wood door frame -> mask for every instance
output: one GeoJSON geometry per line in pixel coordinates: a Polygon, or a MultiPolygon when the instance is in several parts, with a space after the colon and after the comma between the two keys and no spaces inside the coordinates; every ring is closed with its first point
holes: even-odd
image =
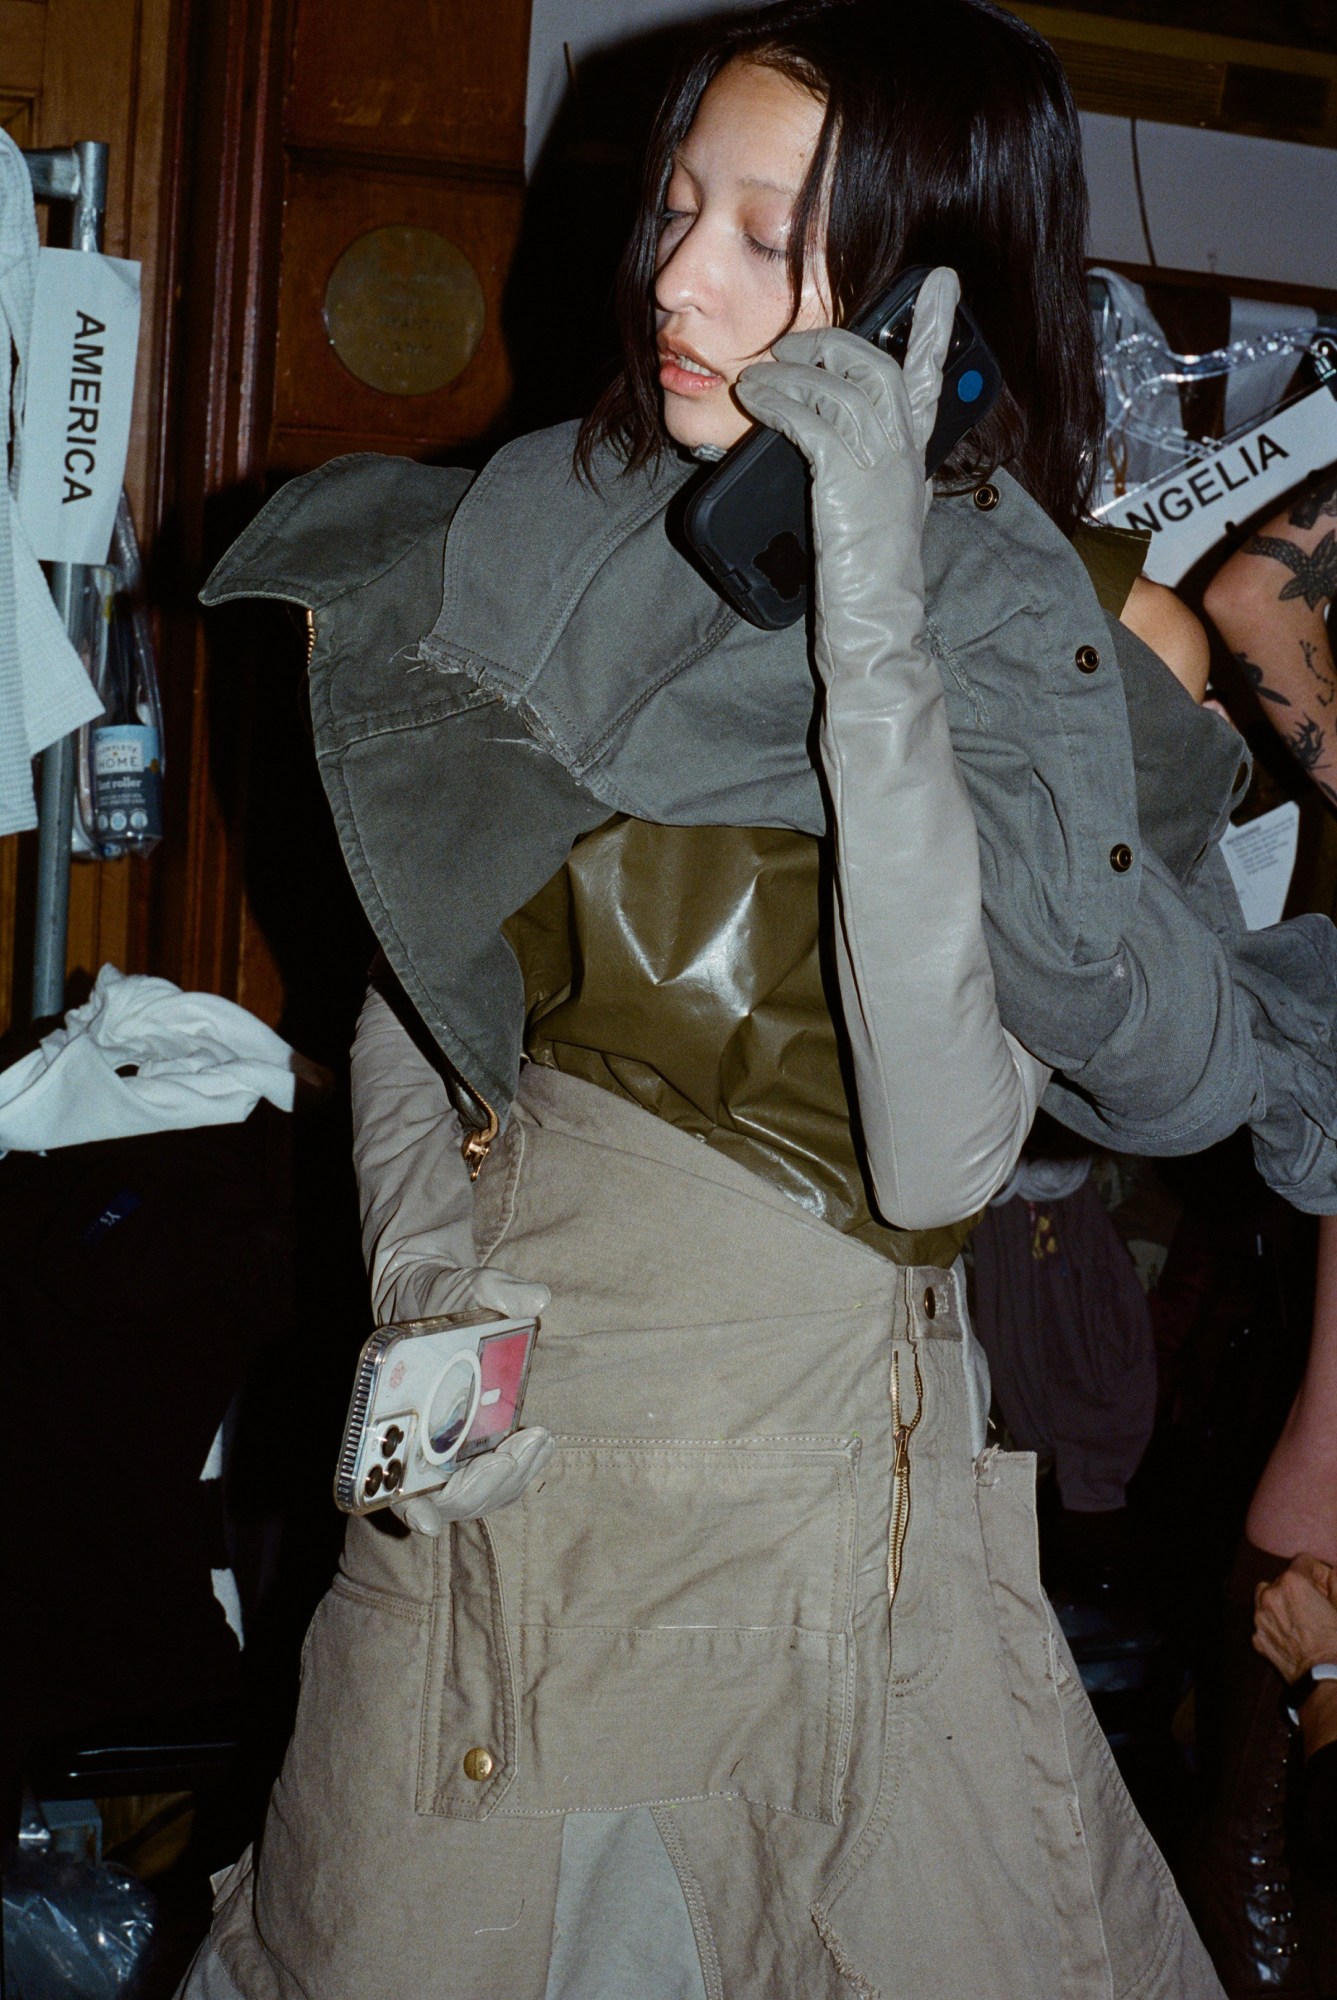
{"type": "Polygon", "coordinates": [[[160,438],[163,523],[157,553],[168,764],[166,837],[155,861],[142,941],[144,961],[182,985],[241,998],[244,907],[245,740],[256,719],[257,665],[239,658],[202,615],[195,594],[211,566],[263,499],[272,390],[272,358],[261,335],[273,325],[283,173],[280,125],[290,0],[182,0],[181,61],[175,70],[172,114],[174,173],[165,283],[174,302],[164,354],[165,394],[160,438]]]}

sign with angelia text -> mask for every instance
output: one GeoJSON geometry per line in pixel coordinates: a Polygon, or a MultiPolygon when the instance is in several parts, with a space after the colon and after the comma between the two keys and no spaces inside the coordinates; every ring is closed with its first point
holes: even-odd
{"type": "Polygon", "coordinates": [[[39,257],[28,359],[17,508],[39,560],[103,565],[107,559],[128,449],[140,312],[140,264],[89,253],[43,248],[39,257]]]}
{"type": "Polygon", "coordinates": [[[1174,587],[1213,545],[1316,470],[1337,459],[1337,399],[1326,383],[1239,437],[1161,479],[1096,508],[1097,518],[1110,525],[1150,531],[1152,538],[1143,571],[1149,579],[1174,587]]]}

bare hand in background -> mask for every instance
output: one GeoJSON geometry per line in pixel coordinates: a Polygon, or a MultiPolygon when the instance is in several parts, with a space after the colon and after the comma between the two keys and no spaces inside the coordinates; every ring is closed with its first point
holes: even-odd
{"type": "Polygon", "coordinates": [[[1252,1645],[1277,1668],[1289,1684],[1317,1664],[1337,1661],[1337,1569],[1314,1556],[1301,1553],[1275,1582],[1258,1586],[1255,1596],[1255,1628],[1252,1645]]]}

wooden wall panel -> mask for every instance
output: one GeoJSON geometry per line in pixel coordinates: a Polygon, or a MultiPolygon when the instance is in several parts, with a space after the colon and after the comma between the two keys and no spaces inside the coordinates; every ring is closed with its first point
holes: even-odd
{"type": "MultiPolygon", "coordinates": [[[[295,991],[315,992],[323,933],[349,924],[344,884],[300,724],[300,651],[281,628],[200,615],[193,596],[212,561],[284,474],[353,448],[435,455],[497,432],[511,391],[499,306],[520,223],[529,0],[117,0],[0,0],[0,116],[26,145],[103,138],[112,146],[107,248],[143,261],[144,328],[127,482],[145,546],[161,647],[167,731],[166,840],[149,862],[76,866],[71,891],[71,998],[105,959],[235,997],[272,1022],[291,1018],[295,991]],[[485,302],[483,341],[458,378],[428,396],[393,397],[355,380],[332,353],[321,310],[332,264],[367,229],[397,222],[433,229],[460,246],[477,271],[485,302]]],[[[0,846],[0,1022],[26,1014],[33,841],[0,846]]]]}
{"type": "Polygon", "coordinates": [[[0,85],[7,96],[11,91],[20,100],[35,99],[41,88],[48,11],[47,0],[0,0],[0,85]]]}
{"type": "Polygon", "coordinates": [[[1108,17],[1098,11],[1015,0],[1004,3],[1049,40],[1061,58],[1079,108],[1118,116],[1146,118],[1316,144],[1337,145],[1337,56],[1320,48],[1288,46],[1144,20],[1108,17]]]}
{"type": "Polygon", "coordinates": [[[527,7],[464,0],[297,0],[285,133],[290,145],[399,155],[416,161],[443,160],[509,168],[522,161],[529,22],[527,7]]]}
{"type": "Polygon", "coordinates": [[[286,26],[285,0],[181,0],[180,54],[175,68],[166,154],[175,161],[167,267],[162,278],[177,308],[167,321],[166,397],[162,422],[164,507],[172,525],[162,589],[163,689],[167,742],[164,842],[154,858],[146,951],[149,968],[184,985],[238,998],[248,739],[254,723],[244,700],[250,663],[228,655],[227,626],[203,621],[194,595],[213,560],[254,511],[263,491],[272,390],[272,353],[279,216],[278,117],[286,26]]]}
{"type": "Polygon", "coordinates": [[[469,0],[385,0],[373,10],[359,0],[296,0],[283,114],[284,190],[272,466],[276,473],[304,469],[345,451],[376,449],[429,454],[476,439],[493,429],[511,394],[511,375],[501,329],[501,298],[520,228],[529,14],[527,0],[505,0],[486,9],[469,0]],[[484,335],[464,372],[432,394],[403,396],[370,387],[341,363],[328,336],[323,312],[327,282],[338,259],[367,231],[399,224],[434,230],[462,251],[476,271],[485,301],[484,335]]]}
{"type": "MultiPolygon", "coordinates": [[[[189,161],[178,201],[181,306],[171,370],[169,487],[180,574],[191,589],[282,477],[345,451],[385,449],[427,456],[467,446],[501,424],[511,387],[498,310],[520,222],[529,0],[296,0],[182,0],[188,23],[180,148],[189,161]],[[322,314],[327,280],[338,258],[370,228],[424,226],[454,241],[472,261],[485,295],[484,339],[456,380],[429,395],[392,396],[357,380],[333,354],[322,314]]],[[[199,618],[184,600],[168,631],[169,830],[156,871],[150,950],[155,971],[232,996],[324,1059],[337,1061],[348,1043],[347,995],[360,989],[368,948],[319,789],[303,719],[302,644],[281,618],[243,610],[199,618]]]]}
{"type": "Polygon", "coordinates": [[[288,177],[278,324],[273,461],[286,467],[320,463],[357,439],[357,449],[431,450],[479,436],[492,423],[510,391],[510,374],[500,324],[501,296],[519,226],[523,190],[507,181],[482,181],[376,171],[350,160],[337,165],[294,162],[288,177]],[[486,315],[481,345],[461,374],[434,394],[409,396],[383,393],[356,379],[338,358],[325,330],[322,306],[330,273],[342,253],[366,231],[401,224],[437,231],[461,250],[473,266],[483,289],[486,315]]]}

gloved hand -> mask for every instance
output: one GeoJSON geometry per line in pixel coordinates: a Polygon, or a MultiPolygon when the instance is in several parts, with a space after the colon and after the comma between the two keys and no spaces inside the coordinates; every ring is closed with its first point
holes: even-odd
{"type": "MultiPolygon", "coordinates": [[[[482,1307],[519,1317],[540,1316],[551,1298],[547,1287],[476,1262],[473,1228],[473,1184],[460,1150],[461,1126],[441,1076],[415,1042],[383,992],[373,984],[364,1001],[352,1052],[354,1159],[362,1217],[362,1236],[376,1323],[418,1319],[482,1307]]],[[[394,1503],[392,1511],[417,1531],[437,1535],[445,1521],[475,1518],[515,1500],[551,1457],[553,1445],[548,1431],[531,1425],[458,1470],[437,1493],[394,1503]]]]}
{"type": "Polygon", "coordinates": [[[454,1473],[444,1488],[392,1504],[391,1510],[414,1531],[436,1537],[447,1522],[474,1519],[505,1506],[520,1497],[551,1459],[555,1448],[551,1434],[540,1426],[531,1426],[514,1432],[492,1451],[478,1456],[454,1473]]]}
{"type": "Polygon", "coordinates": [[[815,666],[826,691],[819,739],[834,819],[837,886],[837,967],[870,1172],[883,1216],[906,1229],[946,1225],[980,1209],[1012,1171],[1050,1073],[1002,1029],[982,927],[978,839],[970,804],[952,751],[941,684],[925,640],[921,537],[932,490],[923,472],[959,290],[954,272],[931,272],[920,292],[904,369],[863,339],[835,328],[787,334],[774,347],[776,359],[744,370],[736,390],[748,413],[791,438],[811,464],[815,581],[815,666]]]}

